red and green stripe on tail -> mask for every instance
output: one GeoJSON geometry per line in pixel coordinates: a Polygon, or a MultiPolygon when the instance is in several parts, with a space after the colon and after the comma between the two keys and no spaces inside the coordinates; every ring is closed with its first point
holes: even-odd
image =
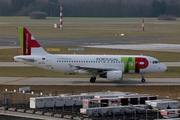
{"type": "Polygon", "coordinates": [[[23,55],[31,55],[31,49],[32,47],[36,48],[41,47],[37,41],[35,39],[26,28],[22,27],[17,27],[17,29],[19,37],[22,50],[23,55]]]}

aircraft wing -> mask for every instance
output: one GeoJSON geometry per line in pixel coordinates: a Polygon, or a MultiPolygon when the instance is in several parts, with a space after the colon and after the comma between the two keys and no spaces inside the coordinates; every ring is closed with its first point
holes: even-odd
{"type": "Polygon", "coordinates": [[[76,67],[78,71],[79,70],[82,70],[90,72],[97,73],[105,71],[119,70],[122,70],[119,68],[114,68],[100,67],[96,67],[92,66],[94,67],[90,66],[73,66],[69,64],[71,67],[76,67]]]}

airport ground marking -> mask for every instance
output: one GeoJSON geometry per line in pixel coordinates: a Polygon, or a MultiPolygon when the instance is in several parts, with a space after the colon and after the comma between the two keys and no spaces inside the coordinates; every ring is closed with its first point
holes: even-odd
{"type": "Polygon", "coordinates": [[[8,82],[0,83],[0,85],[2,85],[10,83],[19,81],[24,80],[31,78],[32,77],[26,77],[24,78],[19,79],[15,80],[9,81],[8,82]]]}

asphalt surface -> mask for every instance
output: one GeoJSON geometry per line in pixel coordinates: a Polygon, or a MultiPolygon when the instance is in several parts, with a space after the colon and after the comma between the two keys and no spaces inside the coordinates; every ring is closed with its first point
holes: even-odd
{"type": "MultiPolygon", "coordinates": [[[[42,115],[30,114],[17,112],[7,111],[6,109],[6,113],[4,110],[0,110],[0,115],[6,115],[19,117],[23,117],[36,119],[47,120],[67,120],[67,119],[52,117],[50,117],[42,115]]],[[[21,119],[23,120],[23,118],[21,119]]]]}
{"type": "MultiPolygon", "coordinates": [[[[180,36],[160,36],[152,37],[148,36],[150,37],[127,37],[109,38],[81,38],[75,39],[69,38],[65,39],[49,38],[36,38],[36,39],[40,44],[42,46],[63,46],[78,47],[82,47],[101,48],[120,49],[142,50],[153,51],[157,51],[176,52],[180,52],[180,44],[168,44],[150,43],[145,43],[133,42],[129,42],[129,40],[141,40],[156,39],[167,38],[176,37],[180,37],[180,36]]],[[[16,37],[0,36],[0,49],[9,48],[15,48],[20,47],[19,37],[16,37]]]]}
{"type": "MultiPolygon", "coordinates": [[[[90,83],[89,80],[91,78],[56,78],[40,77],[36,77],[28,78],[30,77],[24,78],[26,77],[0,77],[0,84],[3,85],[81,85],[87,85],[104,86],[116,86],[139,85],[180,85],[180,78],[145,78],[146,80],[146,82],[144,83],[141,82],[141,78],[124,78],[123,81],[112,81],[102,78],[97,78],[95,83],[90,83]]],[[[153,77],[153,74],[152,75],[153,77]]]]}
{"type": "Polygon", "coordinates": [[[155,43],[151,43],[147,44],[141,43],[140,44],[136,43],[137,44],[128,44],[120,45],[122,44],[114,45],[90,45],[85,47],[97,48],[101,48],[112,49],[116,48],[117,49],[123,49],[132,50],[136,50],[151,51],[155,51],[170,52],[178,52],[179,54],[180,50],[180,44],[167,44],[155,43]]]}

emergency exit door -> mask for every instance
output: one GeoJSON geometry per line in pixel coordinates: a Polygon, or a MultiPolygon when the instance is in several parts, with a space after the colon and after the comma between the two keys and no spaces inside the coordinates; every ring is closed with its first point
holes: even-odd
{"type": "Polygon", "coordinates": [[[47,57],[46,58],[46,66],[49,67],[51,66],[51,57],[49,56],[47,57]]]}

